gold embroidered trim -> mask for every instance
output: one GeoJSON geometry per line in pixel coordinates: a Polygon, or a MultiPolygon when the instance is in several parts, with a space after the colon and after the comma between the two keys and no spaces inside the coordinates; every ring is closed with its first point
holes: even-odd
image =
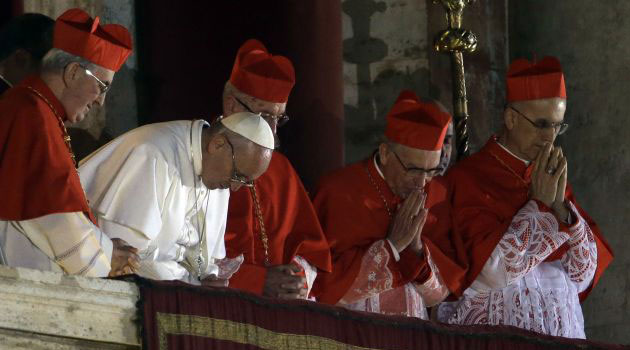
{"type": "Polygon", "coordinates": [[[233,321],[199,316],[160,313],[156,314],[158,334],[159,350],[168,350],[167,334],[179,335],[196,336],[229,341],[258,347],[262,349],[285,350],[309,350],[314,349],[337,350],[376,350],[378,349],[355,346],[319,336],[284,333],[271,331],[255,325],[233,321]]]}

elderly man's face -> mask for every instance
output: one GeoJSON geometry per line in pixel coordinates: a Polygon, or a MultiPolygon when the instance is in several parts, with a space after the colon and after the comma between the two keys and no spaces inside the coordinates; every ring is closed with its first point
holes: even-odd
{"type": "Polygon", "coordinates": [[[60,100],[65,107],[68,119],[72,124],[83,120],[94,104],[103,105],[105,99],[106,93],[102,93],[106,86],[110,85],[113,79],[115,72],[102,68],[90,70],[76,63],[72,63],[64,70],[64,78],[66,82],[67,88],[60,100]]]}
{"type": "Polygon", "coordinates": [[[240,112],[249,112],[261,115],[269,125],[273,132],[276,147],[280,144],[277,134],[278,123],[286,109],[286,103],[276,103],[264,101],[250,96],[242,95],[238,97],[233,95],[229,95],[227,103],[223,103],[225,107],[224,114],[226,117],[232,114],[240,112]]]}
{"type": "Polygon", "coordinates": [[[432,177],[438,175],[439,171],[436,169],[439,164],[441,151],[428,151],[416,149],[400,145],[394,146],[390,144],[383,143],[379,148],[379,156],[382,167],[382,171],[386,181],[394,194],[403,199],[407,198],[413,190],[420,188],[424,188],[427,183],[431,181],[432,177]]]}
{"type": "Polygon", "coordinates": [[[534,160],[546,143],[553,143],[557,136],[560,126],[563,122],[566,108],[566,100],[559,98],[551,98],[538,100],[518,102],[512,104],[507,107],[504,115],[507,134],[507,142],[509,147],[516,155],[530,161],[534,160]]]}
{"type": "Polygon", "coordinates": [[[209,142],[202,157],[202,172],[201,176],[205,186],[209,189],[225,189],[229,188],[233,191],[237,191],[246,183],[250,183],[262,175],[267,169],[271,159],[272,151],[261,147],[249,142],[238,142],[230,141],[227,135],[220,134],[213,137],[209,142]]]}

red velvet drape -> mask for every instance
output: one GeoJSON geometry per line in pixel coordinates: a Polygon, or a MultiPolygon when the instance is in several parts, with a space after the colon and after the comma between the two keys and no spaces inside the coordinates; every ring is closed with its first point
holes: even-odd
{"type": "Polygon", "coordinates": [[[286,350],[301,349],[325,350],[340,349],[406,350],[411,349],[451,350],[460,349],[472,350],[605,349],[622,349],[627,347],[557,337],[545,336],[512,327],[490,326],[459,326],[438,324],[414,318],[389,316],[370,313],[356,312],[307,301],[292,301],[258,297],[250,294],[229,289],[195,287],[178,282],[162,282],[139,280],[141,299],[138,312],[142,321],[144,348],[149,350],[174,349],[182,350],[213,349],[231,350],[272,349],[286,350]]]}

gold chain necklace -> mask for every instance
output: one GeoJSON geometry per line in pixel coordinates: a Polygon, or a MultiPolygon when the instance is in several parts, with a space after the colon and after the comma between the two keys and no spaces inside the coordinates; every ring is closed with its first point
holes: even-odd
{"type": "Polygon", "coordinates": [[[266,233],[266,229],[264,223],[260,202],[258,198],[257,192],[255,184],[250,188],[254,203],[255,213],[259,222],[261,234],[260,235],[264,250],[265,258],[265,266],[272,266],[269,259],[268,248],[269,248],[268,243],[268,237],[266,233]]]}
{"type": "Polygon", "coordinates": [[[370,172],[367,164],[366,163],[365,169],[372,184],[375,188],[384,204],[384,205],[389,217],[392,218],[393,216],[392,212],[384,196],[379,187],[374,180],[370,172]]]}
{"type": "Polygon", "coordinates": [[[58,121],[63,133],[63,139],[68,149],[75,168],[77,168],[76,158],[71,145],[71,138],[68,133],[63,121],[50,101],[38,91],[29,85],[27,88],[28,89],[42,99],[50,108],[52,110],[58,121]]]}

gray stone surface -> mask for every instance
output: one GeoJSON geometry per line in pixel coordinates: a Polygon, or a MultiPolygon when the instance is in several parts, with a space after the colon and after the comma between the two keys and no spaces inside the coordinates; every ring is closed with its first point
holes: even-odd
{"type": "Polygon", "coordinates": [[[510,4],[510,41],[512,57],[556,55],[563,64],[567,84],[568,104],[565,120],[572,125],[568,132],[559,140],[569,160],[569,178],[574,187],[578,199],[600,226],[616,254],[615,260],[591,295],[583,305],[585,316],[586,330],[588,338],[610,342],[630,343],[630,309],[628,287],[630,256],[625,252],[629,246],[627,221],[630,216],[630,137],[630,125],[627,114],[630,109],[630,100],[627,96],[630,86],[630,67],[627,60],[630,55],[630,3],[626,0],[613,0],[598,2],[582,0],[560,1],[535,0],[523,1],[512,0],[510,4]]]}
{"type": "Polygon", "coordinates": [[[125,282],[63,275],[58,273],[0,266],[0,349],[132,349],[140,347],[139,329],[136,323],[136,303],[139,296],[137,287],[133,284],[125,282]]]}
{"type": "Polygon", "coordinates": [[[346,163],[351,163],[367,157],[377,146],[384,131],[385,117],[401,90],[411,89],[421,96],[427,96],[429,87],[427,19],[426,2],[414,0],[344,0],[342,4],[343,14],[344,98],[346,163]]]}

